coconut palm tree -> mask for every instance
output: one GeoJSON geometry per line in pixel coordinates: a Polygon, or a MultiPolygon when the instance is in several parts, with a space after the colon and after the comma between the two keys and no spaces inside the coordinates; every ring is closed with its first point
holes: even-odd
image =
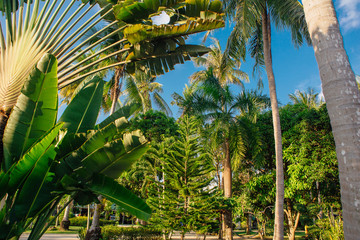
{"type": "Polygon", "coordinates": [[[198,66],[202,66],[206,68],[205,70],[201,70],[196,72],[190,76],[190,81],[196,83],[204,81],[207,77],[207,69],[212,68],[213,75],[217,78],[220,83],[223,87],[229,84],[235,84],[241,86],[243,89],[243,83],[249,81],[248,75],[244,72],[240,70],[241,62],[233,59],[227,54],[222,52],[219,40],[213,38],[214,45],[210,47],[209,53],[205,56],[194,58],[194,63],[198,66]]]}
{"type": "MultiPolygon", "coordinates": [[[[217,138],[222,150],[223,162],[223,188],[225,198],[232,198],[232,159],[235,153],[234,148],[231,148],[232,142],[240,142],[240,134],[232,134],[234,129],[237,128],[238,123],[236,119],[236,115],[248,112],[253,112],[250,102],[244,99],[249,95],[247,94],[243,94],[235,97],[230,90],[230,86],[227,84],[222,85],[220,81],[215,77],[211,68],[209,68],[206,73],[205,78],[202,79],[202,83],[198,85],[192,107],[193,110],[198,113],[205,122],[209,122],[213,133],[212,137],[217,138]]],[[[232,215],[231,211],[227,211],[224,215],[223,230],[225,239],[232,239],[232,215]]],[[[258,101],[260,106],[261,98],[266,98],[258,94],[258,96],[254,97],[254,104],[258,101]]],[[[239,143],[236,147],[240,147],[239,143]]]]}
{"type": "Polygon", "coordinates": [[[183,96],[175,92],[171,95],[174,100],[171,103],[171,105],[176,105],[180,108],[179,113],[181,113],[180,118],[184,116],[185,115],[194,115],[195,113],[193,108],[192,105],[196,97],[196,93],[195,91],[197,86],[198,85],[193,83],[194,84],[187,85],[186,83],[182,93],[183,96]]]}
{"type": "Polygon", "coordinates": [[[298,46],[302,44],[304,39],[309,40],[302,6],[300,2],[296,0],[227,0],[225,1],[228,16],[235,22],[235,26],[228,41],[226,52],[236,59],[245,59],[248,45],[251,55],[255,60],[254,71],[260,71],[261,67],[265,65],[269,87],[273,118],[276,159],[276,197],[274,235],[274,239],[283,239],[284,234],[283,230],[284,226],[283,224],[284,214],[283,210],[284,200],[284,178],[282,154],[281,128],[275,82],[275,78],[272,63],[271,40],[271,22],[272,20],[277,28],[289,28],[291,32],[294,44],[298,46]]]}
{"type": "MultiPolygon", "coordinates": [[[[222,52],[220,44],[217,39],[213,39],[214,45],[210,47],[210,50],[207,56],[195,58],[194,61],[196,65],[205,67],[207,69],[196,72],[190,77],[190,81],[196,84],[200,84],[204,90],[204,95],[208,97],[212,94],[217,94],[214,92],[209,95],[206,94],[205,85],[210,84],[209,90],[216,91],[220,94],[223,99],[216,99],[222,108],[221,112],[226,113],[228,110],[227,101],[230,101],[230,105],[233,100],[228,88],[230,84],[235,84],[243,87],[243,82],[248,80],[247,74],[240,70],[241,63],[227,54],[222,52]]],[[[223,164],[224,168],[224,196],[229,199],[232,195],[231,172],[230,152],[229,138],[225,136],[224,147],[225,159],[223,164]]],[[[231,212],[224,215],[224,222],[223,229],[227,238],[232,238],[232,217],[231,212]]],[[[200,108],[196,111],[201,111],[202,106],[198,104],[197,108],[200,108]]],[[[229,131],[228,127],[225,131],[229,131]]],[[[199,96],[196,98],[201,99],[199,96]]],[[[225,117],[225,113],[222,117],[225,117]]]]}
{"type": "Polygon", "coordinates": [[[360,221],[360,210],[359,206],[360,192],[360,177],[359,173],[360,169],[359,161],[360,157],[359,145],[360,139],[359,131],[360,127],[359,115],[360,109],[360,95],[356,81],[356,77],[351,67],[348,57],[344,48],[343,41],[332,0],[321,0],[315,1],[303,0],[305,15],[313,45],[322,83],[324,95],[331,122],[336,145],[336,149],[339,166],[340,183],[341,189],[342,213],[344,221],[344,231],[345,239],[358,239],[360,235],[359,223],[360,221]]]}
{"type": "Polygon", "coordinates": [[[141,103],[142,107],[142,112],[144,113],[148,111],[153,108],[153,103],[162,111],[168,116],[172,115],[171,109],[166,102],[160,95],[162,92],[162,84],[155,82],[156,77],[152,76],[149,71],[145,71],[137,70],[134,75],[129,75],[125,80],[125,94],[127,95],[126,104],[134,103],[141,103]]]}

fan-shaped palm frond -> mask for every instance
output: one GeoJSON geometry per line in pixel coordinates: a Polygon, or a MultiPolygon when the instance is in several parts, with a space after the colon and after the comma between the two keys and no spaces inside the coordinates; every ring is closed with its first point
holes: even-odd
{"type": "MultiPolygon", "coordinates": [[[[1,45],[0,76],[1,85],[0,96],[2,109],[7,110],[13,106],[26,78],[33,67],[46,52],[54,54],[59,59],[59,71],[64,70],[73,69],[77,66],[70,66],[72,57],[76,59],[80,56],[85,53],[85,50],[79,51],[90,39],[88,39],[80,43],[78,41],[82,35],[89,27],[97,24],[105,17],[111,13],[111,9],[104,14],[103,10],[93,13],[92,9],[95,4],[83,3],[79,4],[76,0],[68,1],[64,0],[60,1],[46,0],[41,6],[39,0],[27,3],[21,0],[18,9],[12,8],[10,2],[18,2],[17,1],[5,1],[4,9],[6,21],[6,35],[1,31],[0,38],[1,45]],[[83,23],[79,23],[81,19],[86,19],[83,23]]],[[[99,35],[104,29],[97,32],[93,35],[99,35]]],[[[117,20],[109,25],[115,25],[117,20]]]]}

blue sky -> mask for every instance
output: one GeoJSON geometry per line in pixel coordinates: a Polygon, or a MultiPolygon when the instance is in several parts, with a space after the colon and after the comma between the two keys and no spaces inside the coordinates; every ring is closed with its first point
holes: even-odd
{"type": "MultiPolygon", "coordinates": [[[[321,84],[317,65],[312,47],[307,46],[303,46],[297,49],[292,45],[290,34],[287,30],[278,31],[273,28],[272,37],[272,49],[274,70],[276,82],[278,98],[281,104],[287,104],[289,101],[288,94],[293,93],[297,90],[305,90],[309,87],[314,88],[317,92],[321,92],[321,84]]],[[[353,69],[355,73],[360,74],[360,14],[360,0],[338,0],[334,1],[341,29],[344,39],[344,44],[350,60],[353,69]]],[[[169,104],[172,100],[171,95],[174,92],[181,93],[191,74],[200,69],[195,67],[191,61],[184,64],[175,66],[175,70],[158,77],[157,81],[163,84],[164,91],[162,95],[169,104]]],[[[242,63],[241,70],[247,72],[250,78],[250,83],[244,85],[246,89],[256,89],[256,80],[251,77],[252,73],[253,62],[249,57],[246,63],[242,63]]],[[[228,26],[213,32],[212,36],[218,38],[221,44],[225,47],[227,39],[232,29],[228,26]]],[[[200,44],[203,35],[193,35],[188,39],[192,42],[200,44]]],[[[268,88],[266,75],[263,71],[264,94],[268,94],[268,88]]],[[[177,106],[171,106],[175,119],[179,116],[177,106]]],[[[212,43],[209,37],[205,45],[210,46],[212,43]]],[[[234,91],[240,91],[240,89],[234,89],[234,91]]]]}

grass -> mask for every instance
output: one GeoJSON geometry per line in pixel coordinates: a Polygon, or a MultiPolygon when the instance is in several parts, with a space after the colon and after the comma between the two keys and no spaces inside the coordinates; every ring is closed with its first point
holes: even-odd
{"type": "MultiPolygon", "coordinates": [[[[254,237],[256,235],[258,235],[257,231],[251,231],[250,234],[246,234],[246,231],[244,230],[235,230],[234,233],[238,236],[246,237],[245,236],[251,237],[249,236],[254,237]]],[[[300,231],[296,231],[295,235],[295,239],[299,240],[301,239],[305,239],[305,231],[299,230],[300,231]]],[[[271,240],[272,238],[272,236],[268,236],[264,239],[271,240]]],[[[285,232],[284,235],[285,233],[284,239],[288,239],[288,238],[285,232]]],[[[260,238],[261,237],[257,238],[260,239],[260,238]]]]}
{"type": "MultiPolygon", "coordinates": [[[[60,227],[54,228],[55,227],[51,228],[51,226],[46,232],[46,233],[53,234],[77,234],[79,229],[83,228],[80,226],[70,226],[68,231],[60,231],[59,228],[60,227]]],[[[28,230],[24,233],[30,233],[31,230],[28,230]]]]}

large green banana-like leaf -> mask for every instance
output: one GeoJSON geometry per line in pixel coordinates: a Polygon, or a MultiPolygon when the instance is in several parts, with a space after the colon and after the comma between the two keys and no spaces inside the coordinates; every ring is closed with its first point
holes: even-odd
{"type": "MultiPolygon", "coordinates": [[[[43,158],[47,157],[51,157],[53,156],[48,154],[53,154],[53,152],[46,153],[52,143],[56,137],[63,124],[62,124],[58,124],[52,129],[43,137],[31,148],[25,154],[17,163],[12,166],[8,172],[6,172],[3,178],[8,180],[6,184],[6,188],[0,188],[0,198],[2,198],[5,193],[8,192],[12,195],[25,180],[29,173],[39,161],[44,160],[43,158]]],[[[32,186],[28,189],[34,190],[32,186]]]]}
{"type": "Polygon", "coordinates": [[[152,40],[160,38],[166,38],[182,36],[197,33],[214,29],[220,28],[225,26],[225,22],[223,20],[211,19],[203,19],[199,18],[195,19],[191,18],[184,22],[180,23],[176,25],[152,25],[136,24],[128,26],[124,31],[124,36],[128,39],[130,43],[134,44],[146,40],[152,40]]]}
{"type": "MultiPolygon", "coordinates": [[[[75,168],[77,172],[83,172],[85,173],[81,176],[87,179],[90,177],[93,172],[88,169],[84,168],[84,163],[81,162],[88,157],[93,154],[97,151],[102,151],[99,149],[107,148],[106,145],[113,141],[117,134],[122,132],[128,125],[128,121],[124,118],[120,118],[100,130],[96,131],[81,147],[63,159],[57,167],[56,171],[58,176],[62,176],[65,174],[71,174],[70,169],[75,170],[75,168]]],[[[109,155],[100,156],[105,159],[103,160],[102,164],[105,164],[105,160],[109,158],[111,159],[110,162],[114,160],[110,158],[117,154],[123,155],[125,153],[120,150],[124,148],[121,139],[119,145],[114,147],[115,149],[110,150],[109,155]],[[111,152],[112,151],[118,151],[116,152],[111,152]]],[[[101,169],[96,170],[100,171],[101,169]]]]}
{"type": "MultiPolygon", "coordinates": [[[[196,57],[201,56],[209,52],[209,48],[199,45],[181,45],[177,47],[173,50],[167,50],[168,46],[161,41],[158,43],[153,43],[151,47],[147,48],[148,45],[140,43],[138,48],[134,51],[136,56],[134,58],[142,59],[135,62],[139,66],[146,66],[150,70],[152,75],[160,75],[170,71],[170,70],[174,70],[174,66],[177,64],[182,64],[186,61],[191,60],[191,57],[196,57]]],[[[135,67],[128,64],[128,72],[132,73],[132,70],[135,70],[135,67]]],[[[132,57],[131,55],[128,57],[132,57]]]]}
{"type": "Polygon", "coordinates": [[[127,145],[124,141],[122,146],[120,139],[109,143],[102,148],[92,154],[83,161],[86,170],[94,173],[99,172],[105,175],[115,179],[119,177],[122,172],[126,170],[147,151],[149,145],[141,143],[137,137],[132,135],[127,135],[134,141],[127,145]]]}
{"type": "Polygon", "coordinates": [[[132,214],[133,214],[139,218],[144,220],[148,220],[151,214],[151,210],[142,199],[139,198],[131,192],[112,179],[107,177],[100,174],[101,175],[94,176],[93,181],[89,184],[88,188],[94,192],[105,197],[107,199],[117,204],[127,210],[132,214]]]}
{"type": "Polygon", "coordinates": [[[190,17],[199,17],[205,19],[210,18],[219,19],[219,20],[223,17],[222,4],[220,0],[216,0],[212,1],[208,0],[186,0],[186,4],[185,7],[179,9],[179,13],[185,16],[190,17]]]}
{"type": "Polygon", "coordinates": [[[147,150],[149,146],[145,143],[145,139],[137,133],[133,134],[125,134],[123,140],[119,139],[110,142],[105,145],[84,158],[81,163],[84,168],[77,168],[74,172],[80,176],[84,177],[85,179],[89,179],[90,175],[96,173],[101,173],[107,176],[115,179],[119,177],[123,171],[127,170],[131,166],[133,162],[139,159],[147,150]]]}
{"type": "Polygon", "coordinates": [[[112,114],[107,118],[103,121],[97,125],[96,125],[95,129],[100,129],[106,126],[112,122],[119,118],[124,117],[127,119],[130,117],[137,111],[141,108],[141,104],[137,103],[131,103],[131,104],[121,107],[121,108],[112,114]]]}
{"type": "Polygon", "coordinates": [[[81,147],[81,145],[89,139],[94,133],[93,131],[89,131],[86,133],[78,133],[76,134],[64,132],[60,132],[60,134],[65,135],[57,145],[57,150],[56,148],[57,154],[57,159],[59,159],[63,158],[67,155],[81,147]]]}
{"type": "Polygon", "coordinates": [[[185,0],[147,0],[141,1],[127,0],[122,1],[118,1],[117,4],[113,8],[116,19],[120,20],[127,23],[136,23],[144,19],[148,19],[150,15],[155,13],[164,8],[171,8],[175,6],[185,2],[185,0]]]}
{"type": "MultiPolygon", "coordinates": [[[[6,172],[1,171],[0,174],[0,199],[2,199],[6,193],[8,183],[9,179],[9,174],[4,173],[6,172]]],[[[1,223],[1,219],[0,217],[0,221],[1,223]]]]}
{"type": "Polygon", "coordinates": [[[46,132],[54,126],[57,115],[57,61],[55,57],[47,53],[38,63],[31,73],[23,88],[6,126],[3,141],[5,171],[9,169],[12,163],[16,161],[46,132]]]}
{"type": "MultiPolygon", "coordinates": [[[[31,170],[24,183],[19,193],[17,194],[14,206],[11,211],[10,220],[14,222],[18,220],[25,219],[32,217],[48,203],[53,198],[49,198],[49,194],[43,195],[39,194],[43,186],[47,182],[51,182],[54,173],[49,173],[50,168],[56,155],[55,146],[51,144],[48,149],[44,152],[42,154],[31,170]]],[[[46,190],[49,192],[49,189],[46,190]]]]}
{"type": "Polygon", "coordinates": [[[173,11],[170,15],[175,15],[170,23],[173,24],[177,21],[185,18],[194,17],[198,17],[205,18],[211,15],[214,18],[222,18],[222,5],[220,0],[216,0],[212,1],[208,0],[148,0],[140,1],[126,0],[124,1],[119,1],[114,7],[114,14],[117,19],[124,22],[132,24],[137,23],[149,18],[154,15],[166,9],[170,13],[169,11],[173,11]]]}
{"type": "Polygon", "coordinates": [[[59,120],[60,122],[64,122],[64,128],[66,128],[69,133],[75,133],[86,132],[86,131],[94,128],[101,104],[103,88],[104,84],[102,79],[98,75],[88,80],[83,80],[86,82],[78,87],[81,88],[69,104],[59,120]]]}

